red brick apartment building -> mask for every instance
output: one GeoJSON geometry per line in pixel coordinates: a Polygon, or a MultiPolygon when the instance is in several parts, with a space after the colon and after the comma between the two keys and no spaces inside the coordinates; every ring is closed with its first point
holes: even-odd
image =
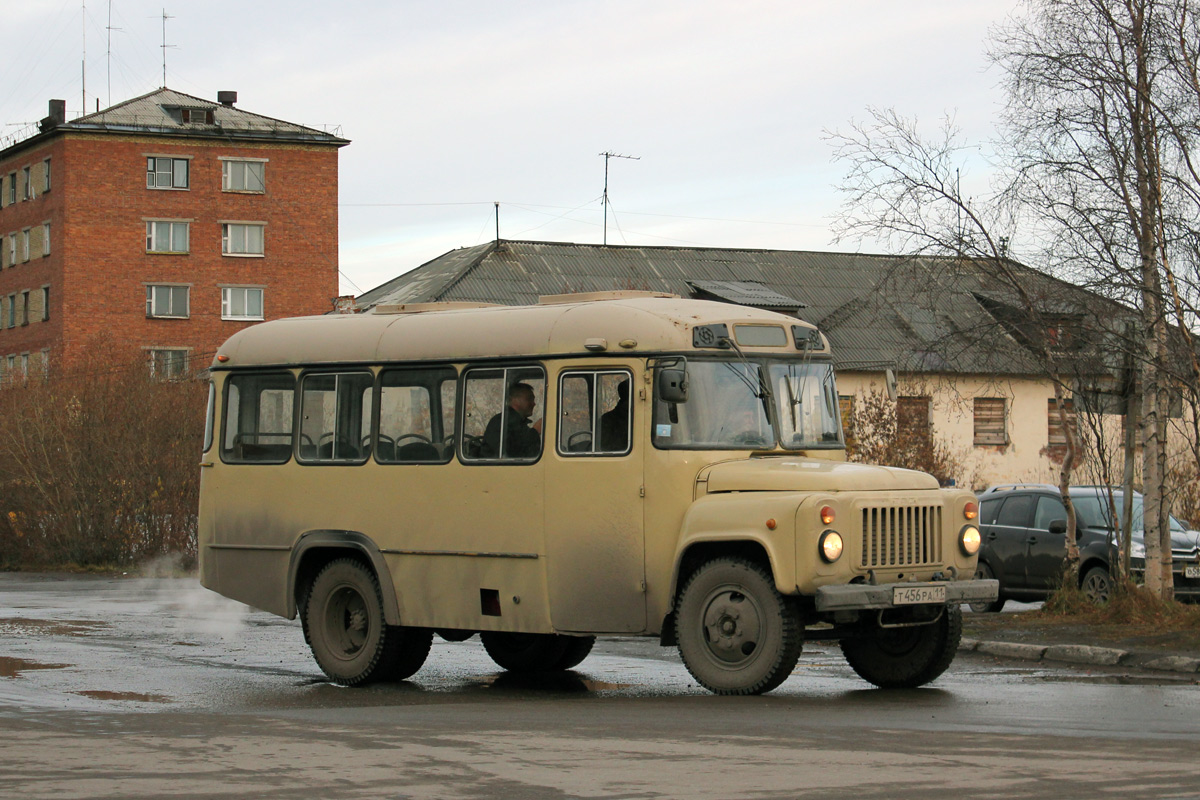
{"type": "Polygon", "coordinates": [[[91,342],[103,341],[114,359],[144,359],[156,375],[172,376],[206,367],[218,345],[236,331],[259,320],[327,312],[338,290],[338,150],[349,141],[329,133],[236,109],[236,92],[220,92],[216,103],[165,88],[67,122],[64,101],[50,100],[49,114],[35,129],[0,142],[0,381],[18,379],[32,372],[87,369],[82,356],[91,342]]]}

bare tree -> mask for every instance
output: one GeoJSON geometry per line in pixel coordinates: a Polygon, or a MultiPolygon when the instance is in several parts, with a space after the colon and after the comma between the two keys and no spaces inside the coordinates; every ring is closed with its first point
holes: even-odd
{"type": "MultiPolygon", "coordinates": [[[[1007,257],[1008,240],[996,232],[1012,224],[1004,205],[995,201],[974,202],[960,191],[959,168],[967,148],[951,120],[946,120],[935,138],[923,138],[915,121],[904,118],[891,109],[868,109],[870,122],[852,124],[850,131],[826,133],[838,159],[848,162],[848,174],[839,188],[846,197],[844,212],[835,227],[838,238],[880,238],[904,253],[948,255],[965,270],[982,271],[1002,294],[1013,299],[1029,323],[1024,343],[1034,354],[1038,365],[1053,387],[1060,423],[1066,439],[1065,453],[1059,468],[1059,487],[1067,513],[1066,562],[1073,574],[1078,570],[1079,555],[1076,537],[1076,515],[1068,490],[1077,458],[1077,436],[1068,414],[1066,396],[1071,381],[1054,340],[1044,334],[1054,326],[1046,315],[1046,298],[1034,295],[1028,271],[1007,257]]],[[[1006,335],[998,322],[990,332],[973,331],[973,335],[1006,335]]]]}
{"type": "MultiPolygon", "coordinates": [[[[964,148],[951,127],[944,128],[940,139],[921,141],[914,126],[892,112],[873,112],[875,125],[833,137],[841,155],[851,162],[845,188],[851,215],[843,232],[886,233],[906,247],[963,253],[993,266],[992,275],[1015,293],[1032,319],[1039,320],[1037,299],[1022,291],[1019,271],[1007,269],[996,231],[1022,229],[1029,262],[1135,308],[1137,325],[1107,330],[1104,338],[1131,361],[1140,402],[1137,440],[1142,448],[1147,587],[1165,600],[1173,596],[1169,520],[1170,488],[1167,441],[1171,393],[1180,391],[1200,402],[1200,367],[1189,332],[1197,322],[1200,198],[1200,31],[1197,0],[1026,0],[1019,13],[992,31],[991,58],[1003,74],[1008,101],[994,148],[1002,177],[991,196],[975,202],[966,202],[950,179],[964,148]],[[940,211],[911,208],[916,203],[940,206],[940,211]]],[[[1061,397],[1068,376],[1052,347],[1037,348],[1033,346],[1061,397]]],[[[1066,463],[1059,475],[1064,491],[1071,471],[1066,463]]]]}

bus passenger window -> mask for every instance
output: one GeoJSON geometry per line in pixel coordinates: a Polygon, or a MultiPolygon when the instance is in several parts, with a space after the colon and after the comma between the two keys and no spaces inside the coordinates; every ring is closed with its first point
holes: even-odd
{"type": "Polygon", "coordinates": [[[539,367],[510,367],[504,368],[470,370],[467,374],[464,391],[462,458],[467,461],[505,461],[529,463],[537,460],[541,452],[545,390],[544,371],[539,367]]]}
{"type": "Polygon", "coordinates": [[[369,426],[369,399],[375,378],[370,372],[308,374],[302,378],[298,458],[308,463],[348,462],[361,462],[367,457],[370,445],[369,426]]]}
{"type": "Polygon", "coordinates": [[[631,439],[631,405],[629,398],[632,376],[627,371],[581,371],[564,373],[560,378],[558,451],[565,455],[617,455],[629,452],[631,439]]]}
{"type": "Polygon", "coordinates": [[[375,459],[381,463],[444,463],[452,457],[454,446],[454,404],[457,373],[451,368],[389,370],[382,372],[379,408],[379,428],[375,459]]]}
{"type": "Polygon", "coordinates": [[[287,372],[263,374],[235,374],[228,377],[225,384],[224,424],[221,445],[221,457],[227,463],[283,463],[289,460],[292,451],[293,421],[294,376],[287,372]]]}

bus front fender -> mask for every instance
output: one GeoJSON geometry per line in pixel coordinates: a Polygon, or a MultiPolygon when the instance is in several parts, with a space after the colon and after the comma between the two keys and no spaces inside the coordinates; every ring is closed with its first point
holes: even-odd
{"type": "Polygon", "coordinates": [[[390,571],[379,548],[371,538],[357,531],[323,529],[307,531],[300,536],[292,548],[288,576],[287,619],[294,619],[298,612],[296,597],[301,591],[305,591],[320,570],[328,563],[336,558],[349,556],[361,558],[372,567],[380,584],[385,620],[390,625],[401,625],[401,615],[390,571]]]}

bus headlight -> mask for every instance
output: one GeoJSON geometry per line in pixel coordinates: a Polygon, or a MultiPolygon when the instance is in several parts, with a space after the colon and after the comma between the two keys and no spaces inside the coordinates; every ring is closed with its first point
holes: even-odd
{"type": "Polygon", "coordinates": [[[822,558],[826,563],[833,563],[839,559],[843,551],[844,546],[842,538],[838,532],[830,530],[823,532],[819,540],[819,551],[822,558]]]}
{"type": "Polygon", "coordinates": [[[961,530],[959,540],[960,548],[964,555],[969,556],[973,556],[978,553],[981,545],[981,535],[979,529],[972,525],[968,525],[961,530]]]}

